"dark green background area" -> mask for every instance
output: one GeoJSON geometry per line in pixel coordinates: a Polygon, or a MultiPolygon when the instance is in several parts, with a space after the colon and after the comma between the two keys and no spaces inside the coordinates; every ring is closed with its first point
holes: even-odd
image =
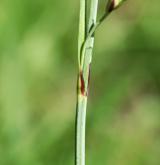
{"type": "MultiPolygon", "coordinates": [[[[76,100],[77,62],[77,46],[79,2],[75,0],[58,1],[54,0],[1,0],[0,3],[0,165],[69,165],[74,164],[74,127],[76,100]]],[[[160,165],[160,56],[160,0],[151,1],[147,0],[129,0],[122,7],[110,15],[98,30],[96,36],[91,75],[91,83],[87,115],[86,150],[86,165],[160,165]]],[[[100,0],[99,9],[99,18],[106,6],[104,0],[100,0]]]]}

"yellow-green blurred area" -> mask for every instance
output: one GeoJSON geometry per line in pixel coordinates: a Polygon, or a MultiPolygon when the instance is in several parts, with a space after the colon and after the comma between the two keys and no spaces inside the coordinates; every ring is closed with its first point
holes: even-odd
{"type": "MultiPolygon", "coordinates": [[[[0,165],[69,165],[74,164],[74,129],[76,98],[77,64],[77,41],[78,29],[79,1],[73,0],[1,0],[0,3],[0,165]]],[[[160,165],[160,7],[160,1],[156,0],[152,1],[148,0],[129,0],[124,5],[109,16],[96,33],[96,37],[91,75],[91,83],[87,115],[86,146],[86,165],[160,165]]],[[[99,7],[99,18],[105,7],[105,0],[100,0],[99,7]]]]}

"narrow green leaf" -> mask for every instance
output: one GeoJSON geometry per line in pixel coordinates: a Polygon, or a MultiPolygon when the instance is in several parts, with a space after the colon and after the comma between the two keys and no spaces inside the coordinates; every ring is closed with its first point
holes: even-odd
{"type": "Polygon", "coordinates": [[[85,40],[86,28],[86,0],[80,0],[80,9],[79,24],[79,28],[78,43],[78,63],[80,67],[81,50],[83,45],[83,44],[85,40]]]}

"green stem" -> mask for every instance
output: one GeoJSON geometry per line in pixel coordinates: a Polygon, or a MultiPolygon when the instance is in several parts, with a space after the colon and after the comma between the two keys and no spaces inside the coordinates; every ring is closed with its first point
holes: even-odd
{"type": "Polygon", "coordinates": [[[88,94],[89,85],[90,73],[90,68],[92,60],[92,55],[94,43],[94,34],[96,30],[103,21],[113,10],[118,8],[125,0],[116,0],[118,1],[109,0],[107,1],[107,5],[106,10],[104,14],[99,20],[100,21],[96,21],[98,4],[98,0],[91,0],[90,14],[89,19],[88,27],[87,28],[86,23],[87,17],[86,19],[87,13],[86,15],[87,10],[86,3],[87,5],[87,0],[80,0],[80,18],[79,29],[78,50],[78,63],[79,67],[78,80],[77,100],[76,119],[76,150],[75,161],[75,165],[85,165],[85,135],[86,115],[87,104],[88,94]]]}
{"type": "MultiPolygon", "coordinates": [[[[77,86],[78,86],[77,96],[77,100],[76,117],[76,129],[75,134],[76,132],[75,147],[76,148],[75,155],[75,165],[84,165],[85,163],[85,126],[85,116],[86,114],[84,110],[86,109],[86,102],[87,102],[80,94],[80,74],[78,74],[78,82],[77,86]]],[[[80,71],[80,64],[81,52],[82,46],[85,41],[86,35],[86,19],[87,21],[86,14],[86,7],[87,1],[85,0],[80,0],[80,9],[79,26],[78,44],[78,57],[79,73],[80,71]]]]}
{"type": "Polygon", "coordinates": [[[85,139],[86,111],[87,105],[88,91],[90,72],[90,66],[92,57],[92,53],[94,42],[94,36],[90,36],[88,39],[92,26],[97,23],[96,22],[98,4],[98,0],[92,0],[91,3],[90,13],[89,22],[87,29],[87,34],[85,30],[87,25],[83,26],[86,19],[86,17],[82,19],[82,16],[86,15],[86,13],[84,13],[82,15],[81,11],[86,12],[86,7],[84,8],[85,1],[81,0],[80,18],[80,21],[82,21],[82,23],[80,23],[79,32],[79,39],[78,62],[79,66],[78,81],[77,103],[76,122],[76,159],[75,164],[78,165],[85,165],[85,139]],[[82,44],[82,41],[85,35],[85,39],[82,44]],[[84,49],[84,45],[86,42],[87,39],[87,46],[86,44],[84,49]],[[84,55],[81,53],[84,52],[84,55]],[[83,67],[82,63],[84,63],[83,67]]]}
{"type": "Polygon", "coordinates": [[[86,117],[86,113],[87,101],[87,97],[79,94],[78,97],[77,107],[76,124],[76,160],[75,164],[78,165],[85,165],[85,133],[86,117]]]}

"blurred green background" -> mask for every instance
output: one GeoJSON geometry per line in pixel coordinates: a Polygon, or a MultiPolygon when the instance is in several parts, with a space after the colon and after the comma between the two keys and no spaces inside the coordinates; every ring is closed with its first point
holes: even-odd
{"type": "MultiPolygon", "coordinates": [[[[62,1],[50,0],[1,0],[0,3],[0,165],[69,165],[74,164],[74,127],[76,100],[77,56],[77,42],[79,5],[79,1],[73,0],[62,1]]],[[[110,16],[97,31],[92,68],[91,84],[87,116],[86,153],[86,165],[160,165],[160,51],[160,0],[151,1],[147,0],[130,0],[124,5],[110,16]]],[[[102,13],[105,7],[105,0],[100,0],[99,9],[99,13],[102,13]]]]}

